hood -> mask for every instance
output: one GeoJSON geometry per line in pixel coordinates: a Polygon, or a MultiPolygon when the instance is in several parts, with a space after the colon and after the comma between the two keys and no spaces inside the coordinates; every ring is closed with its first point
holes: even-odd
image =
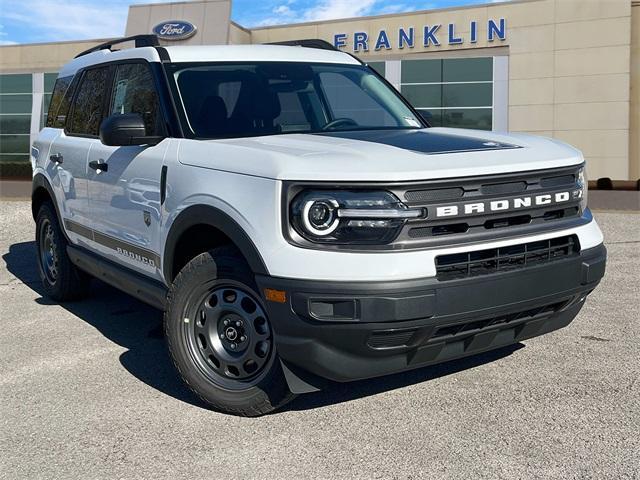
{"type": "Polygon", "coordinates": [[[314,134],[287,134],[247,138],[212,140],[182,140],[179,149],[179,161],[184,164],[282,180],[319,181],[406,181],[449,178],[537,170],[583,163],[582,153],[568,145],[552,139],[522,134],[504,134],[482,131],[445,128],[429,128],[420,130],[337,132],[314,134]]]}

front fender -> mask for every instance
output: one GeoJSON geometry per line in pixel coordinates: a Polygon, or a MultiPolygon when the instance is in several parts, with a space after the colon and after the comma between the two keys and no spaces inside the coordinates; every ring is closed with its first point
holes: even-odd
{"type": "Polygon", "coordinates": [[[226,213],[215,207],[208,205],[192,205],[181,211],[172,223],[165,242],[163,257],[163,273],[165,281],[169,282],[174,275],[172,268],[176,246],[182,234],[190,228],[196,225],[208,225],[217,229],[230,238],[246,259],[253,272],[257,274],[269,274],[266,266],[257,248],[247,233],[235,220],[226,213]]]}
{"type": "Polygon", "coordinates": [[[53,204],[62,230],[66,237],[66,232],[64,228],[64,224],[54,190],[48,178],[42,172],[36,171],[32,180],[32,193],[31,197],[32,203],[31,207],[33,220],[35,220],[38,213],[40,203],[40,199],[38,196],[42,189],[46,190],[53,204]]]}

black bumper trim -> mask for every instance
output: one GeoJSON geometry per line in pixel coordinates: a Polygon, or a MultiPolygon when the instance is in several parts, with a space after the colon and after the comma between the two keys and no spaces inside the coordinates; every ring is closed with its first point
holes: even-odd
{"type": "Polygon", "coordinates": [[[346,381],[383,375],[453,359],[507,345],[560,328],[570,323],[583,305],[584,299],[597,285],[605,272],[606,248],[601,245],[567,259],[522,270],[442,282],[434,278],[394,282],[328,282],[282,279],[263,276],[256,277],[260,288],[273,288],[287,291],[289,302],[285,304],[266,302],[275,333],[278,352],[285,362],[324,378],[339,381],[346,381]],[[311,306],[318,300],[339,303],[339,315],[334,318],[317,314],[311,306]],[[389,346],[378,340],[372,344],[371,338],[387,335],[399,343],[389,346]]]}

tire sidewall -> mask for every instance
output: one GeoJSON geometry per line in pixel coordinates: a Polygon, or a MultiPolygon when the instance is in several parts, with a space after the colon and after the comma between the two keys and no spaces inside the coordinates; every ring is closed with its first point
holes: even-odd
{"type": "Polygon", "coordinates": [[[55,239],[55,246],[58,262],[61,263],[66,252],[65,249],[66,244],[57,220],[57,217],[52,210],[50,204],[46,203],[41,206],[36,219],[36,244],[38,272],[44,289],[47,295],[54,297],[59,296],[61,289],[61,277],[60,279],[61,270],[59,266],[58,271],[58,275],[54,282],[50,282],[46,274],[42,263],[41,240],[42,231],[45,221],[48,221],[52,228],[55,239]]]}
{"type": "Polygon", "coordinates": [[[273,406],[280,404],[283,397],[289,393],[275,350],[275,341],[272,347],[269,360],[260,374],[259,381],[255,384],[246,388],[228,389],[211,381],[201,370],[188,348],[184,325],[185,317],[193,302],[198,302],[205,293],[219,286],[234,286],[251,294],[255,301],[266,311],[261,298],[257,291],[253,277],[249,270],[232,256],[218,256],[210,252],[193,259],[179,274],[171,289],[165,319],[166,336],[170,351],[177,369],[190,388],[202,399],[213,406],[229,411],[245,409],[252,405],[268,403],[273,406]]]}
{"type": "Polygon", "coordinates": [[[45,202],[40,207],[36,219],[36,246],[38,271],[45,295],[60,302],[82,299],[88,293],[91,277],[77,268],[72,262],[67,253],[68,241],[61,227],[55,208],[51,202],[45,202]],[[58,262],[57,269],[57,276],[54,282],[50,282],[45,273],[42,262],[40,238],[45,220],[49,222],[52,228],[55,241],[55,250],[58,262]]]}

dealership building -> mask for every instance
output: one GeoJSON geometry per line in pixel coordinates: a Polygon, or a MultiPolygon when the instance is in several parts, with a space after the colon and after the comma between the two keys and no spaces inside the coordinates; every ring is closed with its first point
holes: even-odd
{"type": "MultiPolygon", "coordinates": [[[[125,34],[162,33],[162,44],[257,44],[302,39],[322,39],[347,52],[353,53],[384,75],[433,125],[533,133],[568,142],[584,152],[591,179],[607,177],[617,180],[640,179],[640,0],[525,0],[338,20],[246,28],[231,20],[231,0],[201,0],[191,2],[133,5],[129,8],[125,34]]],[[[109,39],[0,46],[0,176],[5,177],[29,175],[29,146],[43,124],[57,71],[78,53],[109,39]]]]}

